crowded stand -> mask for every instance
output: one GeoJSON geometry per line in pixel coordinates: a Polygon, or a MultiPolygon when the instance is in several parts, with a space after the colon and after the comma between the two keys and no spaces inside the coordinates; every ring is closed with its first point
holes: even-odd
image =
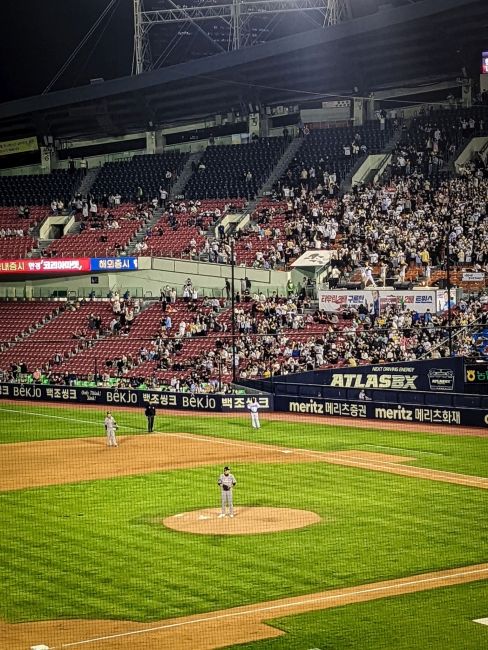
{"type": "Polygon", "coordinates": [[[252,201],[257,195],[258,191],[264,183],[286,148],[288,142],[283,138],[261,138],[246,144],[209,146],[198,163],[193,165],[193,173],[184,190],[184,195],[187,200],[218,198],[245,198],[252,201]]]}
{"type": "MultiPolygon", "coordinates": [[[[387,363],[449,356],[447,312],[436,314],[420,314],[399,304],[386,307],[381,314],[371,313],[366,307],[348,308],[338,315],[319,311],[303,289],[298,295],[266,297],[261,291],[236,296],[235,319],[236,336],[234,343],[231,334],[231,312],[227,301],[215,298],[201,299],[189,280],[183,298],[177,298],[175,289],[167,287],[162,291],[161,300],[148,306],[126,293],[122,298],[115,292],[109,301],[80,304],[64,304],[62,313],[9,350],[0,353],[0,365],[5,377],[16,378],[24,374],[32,381],[79,385],[90,384],[113,386],[165,388],[178,391],[204,392],[229,389],[234,367],[237,378],[246,379],[284,375],[327,367],[387,363]]],[[[461,300],[451,313],[451,323],[455,353],[470,356],[485,354],[486,340],[482,336],[488,325],[488,307],[480,299],[461,300]]],[[[44,305],[44,314],[36,313],[47,320],[53,305],[44,305]]]]}
{"type": "MultiPolygon", "coordinates": [[[[0,208],[0,258],[27,257],[37,245],[34,228],[44,216],[62,214],[68,208],[75,215],[77,232],[53,241],[41,254],[50,257],[143,255],[185,257],[223,264],[235,263],[256,269],[289,270],[291,263],[308,250],[329,250],[332,254],[327,283],[330,290],[354,282],[363,288],[418,284],[429,287],[445,278],[448,264],[452,280],[461,286],[462,269],[488,277],[488,170],[481,156],[465,163],[455,178],[446,166],[470,137],[487,133],[487,106],[455,111],[427,111],[399,133],[400,121],[385,117],[362,127],[304,130],[297,155],[270,195],[256,202],[248,224],[227,234],[222,222],[225,215],[244,211],[277,163],[289,141],[286,137],[255,140],[246,145],[209,146],[194,168],[181,200],[170,199],[170,190],[188,158],[180,153],[135,157],[128,162],[104,164],[87,199],[73,192],[73,171],[45,182],[50,191],[47,208],[36,208],[32,181],[19,208],[0,208]],[[341,196],[338,185],[365,154],[381,151],[395,133],[398,141],[385,179],[354,188],[341,196]],[[68,196],[60,191],[69,180],[72,186],[68,196]]],[[[297,289],[289,279],[285,297],[254,290],[246,277],[235,289],[234,321],[236,336],[233,341],[230,286],[227,280],[223,298],[202,298],[190,279],[180,291],[165,286],[157,303],[115,294],[97,302],[19,303],[1,344],[0,367],[8,378],[28,377],[30,381],[161,388],[194,392],[228,390],[233,375],[242,379],[276,376],[327,367],[445,357],[450,354],[447,343],[450,325],[455,354],[485,356],[488,345],[486,303],[474,295],[459,302],[450,313],[416,313],[400,302],[373,313],[363,307],[331,313],[316,310],[316,287],[304,285],[297,289]]]]}
{"type": "Polygon", "coordinates": [[[247,229],[236,234],[236,261],[257,268],[283,268],[307,250],[328,249],[334,251],[332,266],[338,269],[340,273],[334,273],[334,287],[342,279],[362,280],[370,286],[391,284],[393,280],[403,282],[414,277],[420,276],[430,285],[433,267],[445,265],[446,233],[449,226],[450,259],[455,266],[468,267],[476,271],[486,271],[488,260],[488,221],[486,203],[488,188],[487,169],[478,168],[472,173],[444,181],[435,190],[430,180],[417,172],[392,178],[389,183],[357,187],[339,199],[318,200],[308,189],[302,196],[286,200],[264,201],[259,204],[247,229]],[[360,274],[351,278],[351,273],[360,269],[360,274]]]}
{"type": "Polygon", "coordinates": [[[303,141],[295,157],[284,175],[275,186],[275,191],[285,199],[312,195],[318,199],[325,197],[330,198],[337,196],[340,184],[356,163],[368,154],[377,153],[383,150],[394,130],[398,125],[397,121],[383,119],[361,126],[324,129],[311,129],[305,128],[303,141]]]}
{"type": "Polygon", "coordinates": [[[434,281],[432,269],[439,266],[445,272],[448,230],[450,263],[455,267],[463,267],[486,273],[488,261],[488,220],[486,199],[488,190],[488,178],[481,174],[472,177],[456,178],[442,182],[435,191],[429,181],[412,172],[410,176],[393,179],[388,186],[357,188],[353,194],[345,195],[342,200],[343,217],[340,222],[342,237],[341,245],[337,247],[335,264],[342,273],[337,277],[351,278],[351,273],[357,270],[352,280],[362,280],[366,286],[385,286],[390,278],[401,283],[413,279],[421,279],[427,286],[434,281]]]}
{"type": "Polygon", "coordinates": [[[128,246],[137,233],[147,224],[152,215],[152,210],[151,206],[126,204],[114,205],[109,202],[99,206],[93,198],[88,201],[84,201],[82,208],[75,208],[78,219],[80,219],[79,232],[64,235],[62,238],[54,240],[43,252],[43,256],[52,257],[115,256],[119,256],[127,253],[128,246]]]}
{"type": "Polygon", "coordinates": [[[410,126],[402,131],[402,136],[394,152],[392,170],[395,176],[408,176],[414,172],[430,178],[433,183],[441,182],[449,176],[449,170],[445,168],[448,160],[455,155],[459,148],[467,143],[470,138],[488,134],[488,106],[477,106],[470,108],[453,110],[431,111],[424,111],[418,116],[412,119],[410,126]]]}
{"type": "Polygon", "coordinates": [[[133,156],[130,160],[106,163],[101,167],[90,193],[100,202],[111,195],[119,196],[119,201],[124,203],[135,202],[139,203],[152,201],[155,197],[162,203],[168,195],[175,181],[185,165],[188,155],[180,152],[173,152],[169,153],[133,156]]]}
{"type": "Polygon", "coordinates": [[[244,199],[214,199],[198,201],[171,201],[162,216],[148,232],[141,245],[141,253],[148,251],[151,255],[175,257],[183,255],[195,259],[200,255],[206,256],[211,261],[218,261],[211,257],[211,245],[208,233],[209,229],[216,226],[226,214],[242,211],[246,203],[244,199]]]}
{"type": "MultiPolygon", "coordinates": [[[[337,223],[331,218],[330,229],[323,232],[314,227],[314,220],[332,215],[336,201],[330,200],[314,203],[307,200],[282,201],[266,199],[262,199],[255,208],[247,228],[233,232],[235,257],[238,264],[260,269],[284,269],[295,259],[310,248],[326,248],[329,243],[334,244],[337,236],[337,223]]],[[[231,247],[229,237],[223,235],[220,239],[213,242],[210,247],[210,260],[222,263],[230,262],[231,247]]]]}

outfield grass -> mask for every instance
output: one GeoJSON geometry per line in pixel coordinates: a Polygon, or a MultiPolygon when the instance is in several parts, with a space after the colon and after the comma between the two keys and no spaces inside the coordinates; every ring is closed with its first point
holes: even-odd
{"type": "MultiPolygon", "coordinates": [[[[172,471],[0,493],[0,618],[13,622],[67,618],[135,620],[145,622],[400,577],[488,561],[488,533],[485,490],[358,469],[312,462],[282,465],[232,464],[237,477],[236,505],[301,508],[318,512],[323,522],[307,528],[266,535],[236,536],[200,536],[168,530],[157,522],[164,517],[192,509],[218,507],[219,495],[215,482],[221,466],[172,471]]],[[[472,618],[487,616],[486,582],[355,605],[272,622],[290,633],[284,638],[239,647],[255,650],[357,649],[362,650],[422,648],[477,649],[487,645],[488,629],[470,622],[472,618]]],[[[415,457],[417,466],[488,477],[488,439],[426,433],[402,433],[400,423],[389,430],[354,429],[346,419],[341,427],[300,422],[291,415],[287,421],[264,421],[261,431],[252,431],[248,417],[203,417],[178,414],[157,416],[155,429],[325,451],[353,449],[415,457]]],[[[95,436],[103,436],[104,409],[34,405],[0,404],[0,443],[95,436]]],[[[146,421],[142,413],[113,409],[122,434],[146,435],[146,421]]]]}
{"type": "Polygon", "coordinates": [[[431,650],[478,650],[488,647],[488,627],[473,623],[473,619],[484,618],[488,615],[488,590],[486,582],[482,582],[389,598],[323,611],[275,620],[271,624],[287,632],[286,636],[277,639],[236,646],[241,650],[340,650],[410,650],[414,649],[431,650]]]}
{"type": "MultiPolygon", "coordinates": [[[[182,432],[241,440],[245,440],[324,451],[354,449],[389,454],[409,456],[418,458],[412,464],[423,467],[474,475],[488,478],[488,438],[422,433],[420,424],[418,432],[403,432],[400,424],[392,426],[391,430],[360,429],[352,427],[346,418],[342,427],[299,422],[292,414],[287,421],[264,421],[261,430],[251,430],[249,418],[188,416],[179,413],[174,415],[157,415],[156,424],[157,431],[182,432]]],[[[103,435],[103,425],[104,409],[28,405],[0,405],[0,443],[81,437],[103,435]]],[[[120,426],[120,434],[142,434],[146,432],[146,421],[141,412],[119,411],[115,407],[113,411],[120,426]]]]}
{"type": "Polygon", "coordinates": [[[148,621],[392,578],[486,561],[487,528],[485,491],[317,463],[293,465],[244,465],[233,467],[239,482],[235,497],[237,505],[283,506],[313,510],[323,517],[323,522],[304,529],[266,535],[238,536],[201,536],[172,531],[154,522],[162,517],[184,511],[218,505],[219,495],[215,484],[219,466],[0,493],[1,528],[0,553],[3,559],[1,571],[0,617],[12,622],[56,618],[109,618],[148,621]]]}

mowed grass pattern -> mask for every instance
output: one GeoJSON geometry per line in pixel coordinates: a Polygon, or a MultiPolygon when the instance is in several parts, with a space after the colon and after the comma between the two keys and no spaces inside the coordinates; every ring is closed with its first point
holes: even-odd
{"type": "Polygon", "coordinates": [[[237,505],[283,506],[316,511],[324,521],[304,529],[274,534],[230,537],[191,535],[168,530],[157,522],[165,516],[203,507],[218,506],[219,496],[216,481],[220,466],[4,493],[0,495],[2,575],[0,616],[12,622],[56,618],[108,618],[150,621],[272,599],[486,561],[487,521],[481,514],[486,506],[486,494],[480,490],[316,463],[293,465],[246,465],[233,467],[240,483],[235,495],[237,505]]]}
{"type": "MultiPolygon", "coordinates": [[[[0,617],[10,622],[72,618],[133,620],[145,622],[382,580],[488,561],[488,525],[486,521],[486,490],[313,462],[294,465],[234,465],[230,447],[228,460],[237,476],[236,505],[301,508],[319,513],[323,522],[304,529],[251,537],[199,536],[171,531],[158,523],[166,516],[194,509],[219,506],[219,493],[215,482],[222,467],[206,467],[0,493],[0,617]]],[[[273,621],[288,633],[285,637],[239,647],[254,650],[354,649],[362,650],[422,648],[475,649],[487,646],[488,629],[470,622],[472,618],[488,615],[487,582],[384,600],[273,621]]],[[[180,413],[157,416],[156,430],[187,433],[322,451],[358,450],[415,457],[417,466],[488,477],[488,439],[426,433],[404,433],[398,424],[389,430],[355,429],[347,419],[341,427],[302,422],[291,416],[284,422],[264,421],[261,431],[252,431],[248,417],[190,417],[180,413]]],[[[0,403],[0,443],[102,436],[105,409],[0,403]]],[[[143,413],[113,408],[122,435],[147,435],[143,413]]]]}
{"type": "Polygon", "coordinates": [[[239,650],[342,650],[413,650],[479,650],[488,647],[488,627],[473,622],[474,619],[485,618],[488,612],[488,589],[486,581],[465,585],[394,597],[317,612],[274,620],[268,623],[286,632],[286,636],[272,640],[240,645],[239,650]]]}

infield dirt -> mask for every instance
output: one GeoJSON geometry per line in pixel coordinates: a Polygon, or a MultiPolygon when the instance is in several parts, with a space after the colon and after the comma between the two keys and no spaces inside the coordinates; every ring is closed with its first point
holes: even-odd
{"type": "Polygon", "coordinates": [[[213,465],[232,463],[290,463],[321,462],[430,480],[453,483],[484,489],[488,488],[488,478],[460,474],[400,464],[416,460],[415,458],[352,450],[332,452],[322,452],[181,433],[156,433],[148,435],[120,436],[118,448],[107,448],[103,437],[54,440],[2,445],[2,453],[0,457],[0,491],[4,491],[123,476],[140,475],[153,472],[213,465]]]}

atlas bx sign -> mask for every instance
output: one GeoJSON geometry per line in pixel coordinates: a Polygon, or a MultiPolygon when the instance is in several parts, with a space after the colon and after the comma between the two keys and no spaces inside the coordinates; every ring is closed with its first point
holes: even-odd
{"type": "Polygon", "coordinates": [[[404,363],[396,363],[381,365],[368,365],[346,368],[334,368],[292,375],[282,376],[276,379],[275,383],[298,383],[302,385],[313,384],[332,389],[331,396],[336,395],[338,389],[375,389],[384,390],[440,392],[464,392],[463,360],[459,358],[440,358],[442,359],[415,361],[404,363]]]}
{"type": "Polygon", "coordinates": [[[111,257],[105,258],[57,258],[35,259],[0,260],[0,274],[48,274],[52,273],[61,274],[75,274],[80,273],[112,271],[133,271],[138,270],[138,258],[132,257],[123,257],[119,258],[111,257]]]}
{"type": "Polygon", "coordinates": [[[428,370],[426,376],[422,377],[415,373],[415,367],[408,367],[390,368],[382,366],[377,367],[373,366],[370,374],[348,373],[333,373],[329,386],[339,388],[376,389],[387,389],[409,391],[421,390],[420,385],[424,387],[427,380],[429,391],[454,391],[455,374],[453,370],[442,368],[432,368],[428,370]]]}

